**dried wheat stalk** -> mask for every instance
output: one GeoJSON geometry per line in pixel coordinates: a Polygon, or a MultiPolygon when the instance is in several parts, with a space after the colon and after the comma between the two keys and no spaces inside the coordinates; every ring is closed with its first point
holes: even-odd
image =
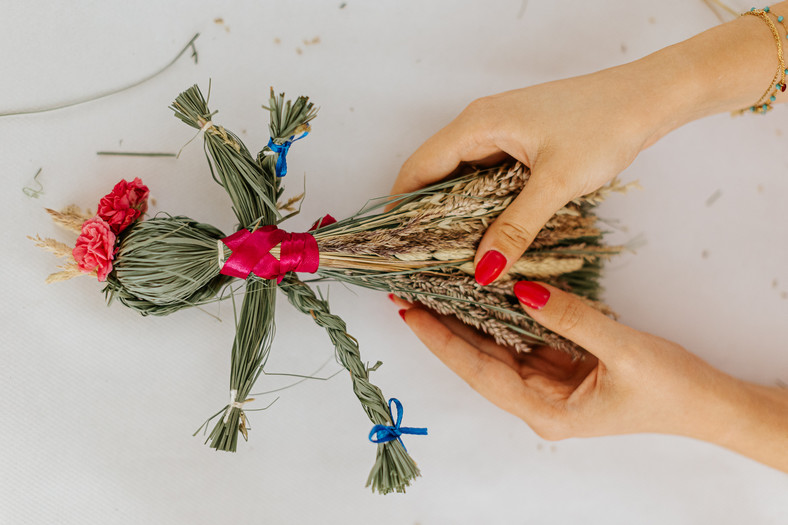
{"type": "MultiPolygon", "coordinates": [[[[60,258],[69,260],[58,267],[61,271],[50,274],[45,281],[48,284],[59,282],[83,275],[97,276],[96,272],[82,272],[73,258],[71,247],[61,242],[51,238],[41,238],[38,234],[34,237],[28,236],[28,239],[32,240],[36,246],[55,255],[60,258]]],[[[51,210],[47,210],[55,217],[51,210]]]]}
{"type": "Polygon", "coordinates": [[[536,323],[521,310],[511,293],[515,280],[511,279],[504,279],[486,287],[479,286],[472,277],[464,275],[445,275],[437,276],[418,273],[409,275],[389,278],[390,286],[394,294],[408,301],[421,303],[428,308],[444,315],[454,315],[462,321],[493,337],[497,343],[511,347],[521,352],[529,352],[534,345],[549,345],[566,351],[575,356],[581,355],[581,349],[572,343],[548,331],[536,323]]]}
{"type": "Polygon", "coordinates": [[[337,226],[316,230],[315,235],[320,253],[320,275],[362,286],[390,291],[407,300],[418,302],[441,314],[454,316],[494,338],[498,343],[526,352],[535,345],[546,344],[565,350],[574,356],[581,355],[582,350],[574,344],[544,329],[524,314],[512,292],[512,286],[518,279],[539,279],[568,290],[584,294],[587,302],[605,313],[610,313],[608,308],[596,300],[598,271],[601,260],[620,252],[622,248],[600,244],[602,234],[591,209],[613,191],[625,191],[630,185],[613,184],[570,202],[549,220],[522,258],[514,263],[506,277],[487,287],[481,287],[472,278],[476,248],[486,229],[520,192],[528,180],[529,170],[520,164],[510,164],[464,176],[439,188],[412,199],[386,213],[344,221],[337,226]]]}
{"type": "Polygon", "coordinates": [[[58,211],[47,208],[45,209],[51,216],[54,222],[60,226],[68,230],[78,234],[81,233],[82,224],[93,217],[93,215],[89,209],[83,211],[78,207],[74,205],[70,205],[60,211],[58,211]]]}

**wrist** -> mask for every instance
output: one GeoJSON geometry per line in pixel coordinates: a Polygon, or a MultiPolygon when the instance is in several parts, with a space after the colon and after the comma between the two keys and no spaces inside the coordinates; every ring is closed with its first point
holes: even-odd
{"type": "Polygon", "coordinates": [[[694,437],[713,443],[788,473],[788,390],[781,388],[763,386],[728,377],[725,387],[716,391],[705,412],[703,424],[696,429],[694,437]]]}
{"type": "MultiPolygon", "coordinates": [[[[777,46],[769,26],[757,16],[741,16],[735,20],[710,29],[692,38],[668,47],[622,67],[627,69],[629,75],[640,80],[633,83],[640,96],[642,113],[650,134],[644,146],[649,146],[669,132],[685,124],[703,117],[724,112],[734,112],[754,105],[769,87],[778,68],[777,46]]],[[[783,15],[788,20],[788,1],[773,6],[771,12],[776,16],[783,15]]],[[[777,23],[775,18],[775,25],[781,38],[784,54],[788,56],[788,41],[782,24],[777,23]]],[[[784,94],[778,90],[775,103],[785,102],[788,98],[788,90],[784,94]]]]}

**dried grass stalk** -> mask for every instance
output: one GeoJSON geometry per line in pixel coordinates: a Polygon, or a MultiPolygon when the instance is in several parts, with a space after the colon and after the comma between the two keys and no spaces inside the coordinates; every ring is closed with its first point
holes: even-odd
{"type": "Polygon", "coordinates": [[[75,233],[80,234],[82,225],[86,220],[92,219],[93,215],[89,209],[83,210],[74,205],[70,205],[60,211],[58,211],[47,208],[45,209],[50,215],[55,223],[64,228],[75,233]]]}
{"type": "Polygon", "coordinates": [[[30,236],[26,237],[33,241],[36,246],[49,252],[54,254],[58,257],[72,259],[73,257],[72,252],[73,248],[63,243],[51,238],[41,238],[38,234],[34,237],[30,236]]]}
{"type": "Polygon", "coordinates": [[[529,170],[518,163],[482,170],[472,171],[460,177],[409,195],[391,211],[377,215],[354,217],[315,232],[320,252],[320,275],[366,287],[391,291],[408,300],[418,302],[441,314],[452,315],[491,336],[500,344],[525,352],[536,344],[547,344],[564,350],[576,357],[582,355],[582,348],[542,328],[525,315],[513,294],[512,286],[518,279],[539,279],[581,295],[589,304],[607,313],[610,309],[598,300],[598,279],[602,261],[623,249],[602,244],[602,232],[596,225],[593,207],[613,191],[625,191],[628,187],[616,183],[567,204],[540,231],[529,250],[513,264],[507,276],[488,287],[481,287],[472,278],[476,248],[486,229],[520,192],[529,179],[529,170]]]}
{"type": "Polygon", "coordinates": [[[515,279],[504,279],[486,287],[479,286],[471,276],[439,276],[416,273],[408,275],[392,277],[389,282],[392,293],[406,300],[419,303],[443,315],[453,315],[465,323],[493,337],[497,343],[524,352],[529,352],[534,345],[548,345],[564,350],[576,357],[582,355],[583,349],[538,325],[520,309],[511,292],[515,279]]]}
{"type": "Polygon", "coordinates": [[[59,266],[62,270],[62,271],[51,274],[48,276],[45,282],[48,284],[68,280],[75,277],[84,276],[90,276],[97,279],[97,275],[96,271],[88,272],[84,272],[80,270],[77,264],[74,261],[73,263],[69,263],[59,266]]]}

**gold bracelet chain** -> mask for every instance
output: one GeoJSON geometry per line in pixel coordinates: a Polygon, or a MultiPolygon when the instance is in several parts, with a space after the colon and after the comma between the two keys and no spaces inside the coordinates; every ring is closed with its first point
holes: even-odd
{"type": "Polygon", "coordinates": [[[746,12],[741,14],[741,16],[757,16],[766,22],[774,38],[777,47],[778,69],[773,77],[769,87],[753,106],[738,111],[737,115],[749,111],[764,114],[773,109],[772,103],[776,100],[777,91],[784,92],[786,89],[786,74],[788,74],[784,58],[782,40],[779,32],[771,17],[775,16],[777,21],[786,31],[786,38],[788,38],[788,29],[783,16],[777,16],[772,14],[768,6],[761,9],[753,8],[746,12]]]}

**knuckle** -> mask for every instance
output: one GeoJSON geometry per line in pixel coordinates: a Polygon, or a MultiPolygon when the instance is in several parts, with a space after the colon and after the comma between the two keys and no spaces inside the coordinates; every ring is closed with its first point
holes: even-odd
{"type": "Polygon", "coordinates": [[[540,189],[540,193],[548,196],[552,199],[559,201],[567,202],[576,196],[577,191],[576,184],[565,176],[564,171],[553,168],[548,172],[540,172],[534,175],[535,183],[539,184],[540,189]]]}
{"type": "Polygon", "coordinates": [[[522,250],[531,242],[534,237],[533,232],[525,226],[517,222],[511,221],[503,218],[498,226],[497,231],[499,241],[512,249],[516,248],[522,250]]]}
{"type": "Polygon", "coordinates": [[[398,176],[399,179],[407,178],[412,176],[416,170],[415,171],[416,166],[416,162],[413,156],[411,156],[404,162],[400,169],[398,176]]]}
{"type": "Polygon", "coordinates": [[[649,364],[643,355],[636,351],[637,349],[625,345],[616,349],[615,359],[609,359],[609,366],[613,367],[616,371],[626,377],[636,377],[644,366],[648,368],[649,364]]]}
{"type": "Polygon", "coordinates": [[[462,147],[466,150],[470,151],[480,146],[489,145],[495,142],[496,131],[502,126],[506,119],[505,104],[499,101],[501,95],[491,95],[474,100],[459,114],[455,122],[460,129],[464,130],[462,147]]]}
{"type": "Polygon", "coordinates": [[[463,112],[464,115],[475,116],[486,115],[492,108],[494,104],[494,98],[491,96],[486,96],[474,100],[467,106],[463,112]]]}
{"type": "Polygon", "coordinates": [[[651,339],[640,334],[635,335],[623,341],[618,345],[614,361],[616,369],[624,371],[628,374],[632,374],[643,368],[652,366],[652,361],[658,349],[654,347],[651,339]]]}
{"type": "Polygon", "coordinates": [[[681,345],[654,335],[643,333],[637,333],[628,344],[623,346],[616,358],[616,366],[619,370],[623,370],[628,374],[635,374],[643,370],[658,370],[669,356],[669,362],[682,362],[687,363],[694,360],[702,361],[698,357],[684,349],[681,345]]]}
{"type": "Polygon", "coordinates": [[[573,332],[578,326],[582,318],[583,310],[579,302],[571,299],[565,306],[558,319],[557,324],[557,328],[559,332],[565,334],[573,332]]]}
{"type": "Polygon", "coordinates": [[[464,124],[470,126],[475,131],[474,135],[489,133],[490,130],[500,125],[502,114],[502,106],[499,102],[499,96],[492,95],[479,98],[471,102],[458,116],[458,120],[464,124]]]}

